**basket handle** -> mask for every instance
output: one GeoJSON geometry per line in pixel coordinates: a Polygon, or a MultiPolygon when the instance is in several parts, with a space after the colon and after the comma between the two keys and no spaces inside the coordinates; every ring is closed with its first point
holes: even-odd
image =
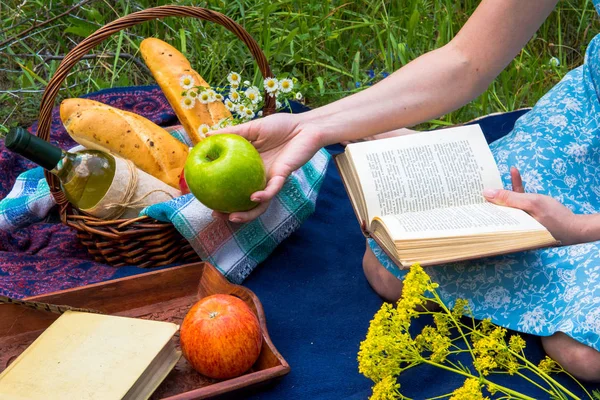
{"type": "MultiPolygon", "coordinates": [[[[124,16],[100,28],[82,41],[68,53],[62,61],[45,89],[41,100],[37,135],[44,140],[49,141],[53,106],[60,87],[75,64],[94,47],[113,34],[125,28],[150,20],[174,16],[193,17],[204,20],[214,22],[228,29],[244,42],[255,59],[264,78],[272,77],[272,72],[264,54],[257,43],[243,27],[230,18],[218,12],[199,7],[189,6],[160,6],[140,11],[124,16]]],[[[69,203],[60,188],[58,179],[45,170],[45,175],[51,192],[60,208],[61,219],[65,219],[69,203]]],[[[265,116],[271,114],[275,111],[275,99],[264,92],[265,105],[263,112],[265,116]]]]}

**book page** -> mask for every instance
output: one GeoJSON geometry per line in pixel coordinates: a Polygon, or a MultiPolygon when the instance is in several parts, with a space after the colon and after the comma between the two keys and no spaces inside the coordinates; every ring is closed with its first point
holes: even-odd
{"type": "Polygon", "coordinates": [[[362,187],[368,212],[368,221],[377,216],[395,215],[409,212],[415,212],[462,205],[486,203],[481,193],[484,188],[502,188],[502,182],[495,162],[481,130],[478,124],[368,142],[347,145],[347,151],[351,157],[362,187]]]}
{"type": "Polygon", "coordinates": [[[508,231],[512,232],[537,230],[542,231],[546,230],[539,222],[522,210],[495,205],[491,203],[482,203],[456,207],[441,208],[424,211],[410,212],[397,215],[384,216],[376,219],[381,220],[394,241],[411,239],[442,238],[461,236],[469,236],[508,231]]]}

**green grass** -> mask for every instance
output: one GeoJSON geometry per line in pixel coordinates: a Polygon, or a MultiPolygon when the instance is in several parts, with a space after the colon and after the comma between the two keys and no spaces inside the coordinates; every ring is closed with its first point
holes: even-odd
{"type": "MultiPolygon", "coordinates": [[[[15,125],[27,125],[36,119],[42,91],[60,62],[56,56],[63,55],[96,29],[120,16],[152,6],[174,3],[207,7],[225,14],[242,24],[259,43],[277,76],[289,74],[308,84],[305,94],[309,105],[314,107],[328,103],[357,91],[356,82],[363,88],[373,81],[366,72],[373,69],[377,75],[384,71],[393,71],[422,54],[449,42],[477,6],[478,1],[422,0],[384,1],[360,0],[350,2],[314,0],[302,1],[283,0],[185,1],[156,1],[92,0],[50,24],[36,28],[18,40],[9,40],[22,31],[69,10],[78,1],[4,0],[0,5],[0,42],[9,41],[8,45],[0,46],[0,131],[15,125]]],[[[70,74],[58,98],[72,97],[107,87],[150,84],[154,81],[145,70],[138,53],[138,45],[144,37],[155,36],[167,41],[184,52],[201,75],[214,86],[222,83],[229,70],[239,71],[248,79],[259,82],[260,77],[246,48],[234,35],[217,25],[187,18],[169,18],[148,22],[114,35],[91,52],[93,58],[83,59],[70,74]]],[[[535,36],[488,90],[473,102],[431,124],[453,124],[494,112],[511,110],[532,105],[569,70],[581,64],[587,43],[600,29],[600,25],[591,0],[571,1],[563,0],[535,36]],[[550,61],[554,56],[561,64],[553,67],[550,61]]]]}

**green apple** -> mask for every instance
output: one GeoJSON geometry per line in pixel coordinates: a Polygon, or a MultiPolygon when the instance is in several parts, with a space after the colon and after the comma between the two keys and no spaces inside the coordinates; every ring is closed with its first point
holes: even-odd
{"type": "Polygon", "coordinates": [[[258,152],[251,143],[241,136],[230,134],[219,134],[207,138],[198,143],[189,153],[184,169],[185,180],[191,193],[203,204],[209,208],[218,211],[227,213],[250,210],[259,204],[250,200],[251,193],[265,189],[266,183],[266,174],[263,162],[258,152]]]}

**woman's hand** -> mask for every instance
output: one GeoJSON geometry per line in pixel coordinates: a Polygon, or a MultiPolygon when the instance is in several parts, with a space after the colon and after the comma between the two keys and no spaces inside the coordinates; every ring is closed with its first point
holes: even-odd
{"type": "Polygon", "coordinates": [[[560,241],[562,245],[570,245],[590,241],[594,239],[587,237],[586,230],[589,221],[587,219],[592,215],[587,215],[575,214],[565,206],[551,197],[545,195],[525,193],[519,171],[513,166],[510,171],[511,176],[513,191],[505,190],[498,190],[486,189],[483,193],[484,197],[490,202],[496,204],[520,209],[528,213],[550,231],[554,238],[560,241]]]}
{"type": "Polygon", "coordinates": [[[213,216],[228,219],[232,222],[239,223],[247,222],[256,218],[265,212],[272,198],[280,191],[289,175],[310,160],[321,147],[318,132],[314,128],[303,126],[300,121],[299,115],[285,114],[281,113],[255,120],[236,126],[209,133],[211,135],[222,133],[231,133],[239,135],[250,141],[260,153],[267,171],[267,184],[264,190],[256,192],[251,195],[251,200],[260,203],[258,206],[246,212],[238,212],[227,214],[213,212],[213,216]]]}

